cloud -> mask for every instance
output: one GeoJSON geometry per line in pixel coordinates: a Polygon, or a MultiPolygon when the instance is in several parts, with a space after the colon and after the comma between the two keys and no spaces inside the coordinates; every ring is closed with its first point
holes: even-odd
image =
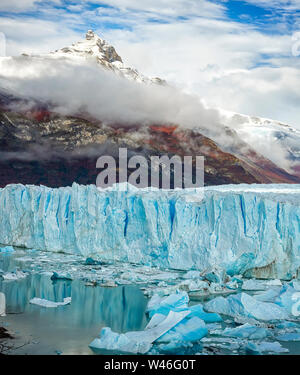
{"type": "Polygon", "coordinates": [[[273,9],[277,9],[281,11],[291,11],[300,10],[300,1],[298,0],[245,0],[245,2],[247,2],[256,6],[273,9]]]}
{"type": "Polygon", "coordinates": [[[3,32],[6,37],[7,56],[16,56],[25,53],[46,53],[71,44],[74,40],[82,38],[81,37],[80,33],[74,31],[66,25],[62,23],[58,24],[54,21],[38,19],[31,17],[25,17],[21,19],[10,17],[0,17],[0,22],[1,26],[0,31],[3,32]]]}
{"type": "MultiPolygon", "coordinates": [[[[69,45],[73,42],[79,40],[87,29],[91,28],[115,46],[125,63],[150,76],[158,76],[190,93],[197,93],[211,105],[247,114],[268,117],[300,127],[298,97],[295,87],[299,77],[300,59],[292,56],[292,34],[289,30],[290,21],[284,18],[278,19],[275,13],[272,19],[265,19],[264,25],[248,22],[239,22],[230,18],[227,11],[228,2],[224,1],[219,2],[192,0],[129,0],[84,0],[76,2],[64,1],[64,7],[52,7],[50,2],[39,2],[35,4],[39,11],[36,15],[18,17],[14,15],[1,17],[1,30],[6,34],[8,54],[17,55],[23,52],[45,53],[69,45]],[[271,34],[269,27],[273,27],[275,31],[271,34]]],[[[284,13],[287,8],[296,7],[299,1],[248,0],[248,3],[265,7],[284,13]]]]}
{"type": "MultiPolygon", "coordinates": [[[[132,125],[167,124],[178,124],[183,127],[200,129],[201,133],[216,141],[225,150],[236,146],[237,139],[228,135],[224,128],[222,114],[217,110],[206,107],[198,96],[187,94],[173,87],[142,84],[122,78],[111,72],[103,69],[94,62],[80,59],[76,59],[49,57],[28,57],[23,56],[15,58],[0,58],[0,86],[22,95],[26,98],[51,103],[54,111],[64,115],[79,115],[83,113],[88,113],[105,124],[132,125]]],[[[250,145],[288,171],[291,165],[286,151],[272,137],[268,140],[249,134],[250,145]]],[[[42,150],[42,148],[35,148],[28,153],[22,154],[22,158],[28,159],[42,150]]],[[[261,93],[265,93],[273,87],[263,87],[261,93]]],[[[252,82],[250,78],[245,84],[249,90],[252,82]]],[[[273,77],[275,88],[279,77],[273,77]]],[[[13,155],[0,154],[7,159],[13,155]]],[[[262,69],[261,78],[265,74],[262,69]]],[[[281,80],[285,81],[285,77],[281,76],[281,80]]]]}
{"type": "Polygon", "coordinates": [[[214,17],[223,16],[225,8],[220,4],[205,0],[185,0],[184,2],[181,0],[132,0],[94,0],[89,2],[108,5],[110,7],[118,8],[123,11],[134,11],[147,12],[150,14],[162,16],[161,15],[174,17],[180,17],[190,16],[194,17],[198,16],[205,17],[214,17]]]}
{"type": "Polygon", "coordinates": [[[220,126],[218,111],[206,109],[197,96],[187,95],[173,88],[154,85],[146,85],[127,80],[101,68],[95,63],[86,63],[82,64],[82,60],[75,60],[40,57],[19,57],[17,58],[1,58],[0,63],[0,86],[14,91],[25,97],[53,103],[56,111],[64,115],[78,113],[78,111],[87,112],[105,123],[122,124],[132,124],[175,123],[190,127],[203,126],[209,131],[215,132],[220,126]]]}
{"type": "MultiPolygon", "coordinates": [[[[0,5],[0,11],[14,12],[19,13],[17,12],[22,12],[34,9],[36,5],[43,2],[43,0],[1,0],[0,5]]],[[[60,4],[60,0],[53,0],[49,3],[60,4]]]]}

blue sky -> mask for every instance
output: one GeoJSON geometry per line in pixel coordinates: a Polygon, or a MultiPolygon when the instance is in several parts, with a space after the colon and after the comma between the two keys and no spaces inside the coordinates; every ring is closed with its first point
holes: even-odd
{"type": "Polygon", "coordinates": [[[205,0],[85,0],[78,1],[59,0],[0,0],[0,31],[6,35],[8,55],[17,55],[23,52],[30,53],[45,53],[65,46],[84,37],[86,29],[93,29],[102,37],[114,45],[126,64],[137,68],[146,75],[159,76],[189,92],[199,94],[209,105],[221,107],[229,110],[272,118],[300,126],[299,94],[300,80],[300,56],[295,55],[300,37],[300,0],[249,0],[245,1],[205,0]]]}

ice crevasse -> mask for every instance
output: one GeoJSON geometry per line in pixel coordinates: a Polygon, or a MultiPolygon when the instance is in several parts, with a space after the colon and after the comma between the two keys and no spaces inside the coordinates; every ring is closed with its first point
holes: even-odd
{"type": "Polygon", "coordinates": [[[198,200],[196,191],[166,191],[134,188],[129,186],[126,191],[99,191],[94,185],[82,186],[74,183],[71,187],[54,189],[42,186],[9,185],[0,190],[0,244],[57,252],[74,253],[90,256],[96,255],[104,261],[123,261],[176,269],[205,271],[216,268],[223,269],[230,275],[241,274],[252,277],[290,279],[296,276],[300,265],[300,185],[228,185],[205,188],[203,200],[198,200]]]}

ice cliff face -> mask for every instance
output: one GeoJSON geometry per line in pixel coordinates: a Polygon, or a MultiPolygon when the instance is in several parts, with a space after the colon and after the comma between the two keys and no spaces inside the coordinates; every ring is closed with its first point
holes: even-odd
{"type": "Polygon", "coordinates": [[[300,264],[300,185],[231,185],[206,188],[204,200],[194,203],[192,197],[185,192],[170,192],[139,190],[131,188],[127,191],[98,191],[95,186],[81,186],[74,183],[72,187],[53,189],[41,186],[10,185],[0,190],[0,243],[55,252],[78,253],[85,255],[97,254],[104,260],[117,260],[178,269],[189,269],[208,270],[218,267],[225,269],[229,274],[242,274],[255,277],[289,279],[296,275],[300,264]]]}

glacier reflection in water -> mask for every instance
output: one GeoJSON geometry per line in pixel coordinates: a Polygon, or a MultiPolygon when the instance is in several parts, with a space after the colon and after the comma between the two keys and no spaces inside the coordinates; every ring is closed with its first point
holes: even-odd
{"type": "MultiPolygon", "coordinates": [[[[18,329],[21,335],[30,335],[41,341],[41,346],[35,345],[40,349],[44,347],[41,353],[48,352],[47,346],[55,348],[68,353],[89,353],[88,344],[99,334],[102,327],[107,326],[111,327],[113,331],[124,332],[143,329],[147,323],[145,312],[147,301],[143,294],[136,286],[122,286],[114,288],[88,287],[81,280],[67,281],[63,280],[51,281],[50,275],[40,274],[29,274],[26,278],[16,281],[0,281],[0,291],[5,293],[7,304],[7,316],[6,320],[10,325],[12,330],[18,329]],[[65,297],[72,297],[71,305],[54,308],[45,308],[29,304],[30,299],[37,297],[61,303],[65,297]]],[[[12,256],[0,256],[0,269],[11,272],[17,264],[12,256]]]]}

